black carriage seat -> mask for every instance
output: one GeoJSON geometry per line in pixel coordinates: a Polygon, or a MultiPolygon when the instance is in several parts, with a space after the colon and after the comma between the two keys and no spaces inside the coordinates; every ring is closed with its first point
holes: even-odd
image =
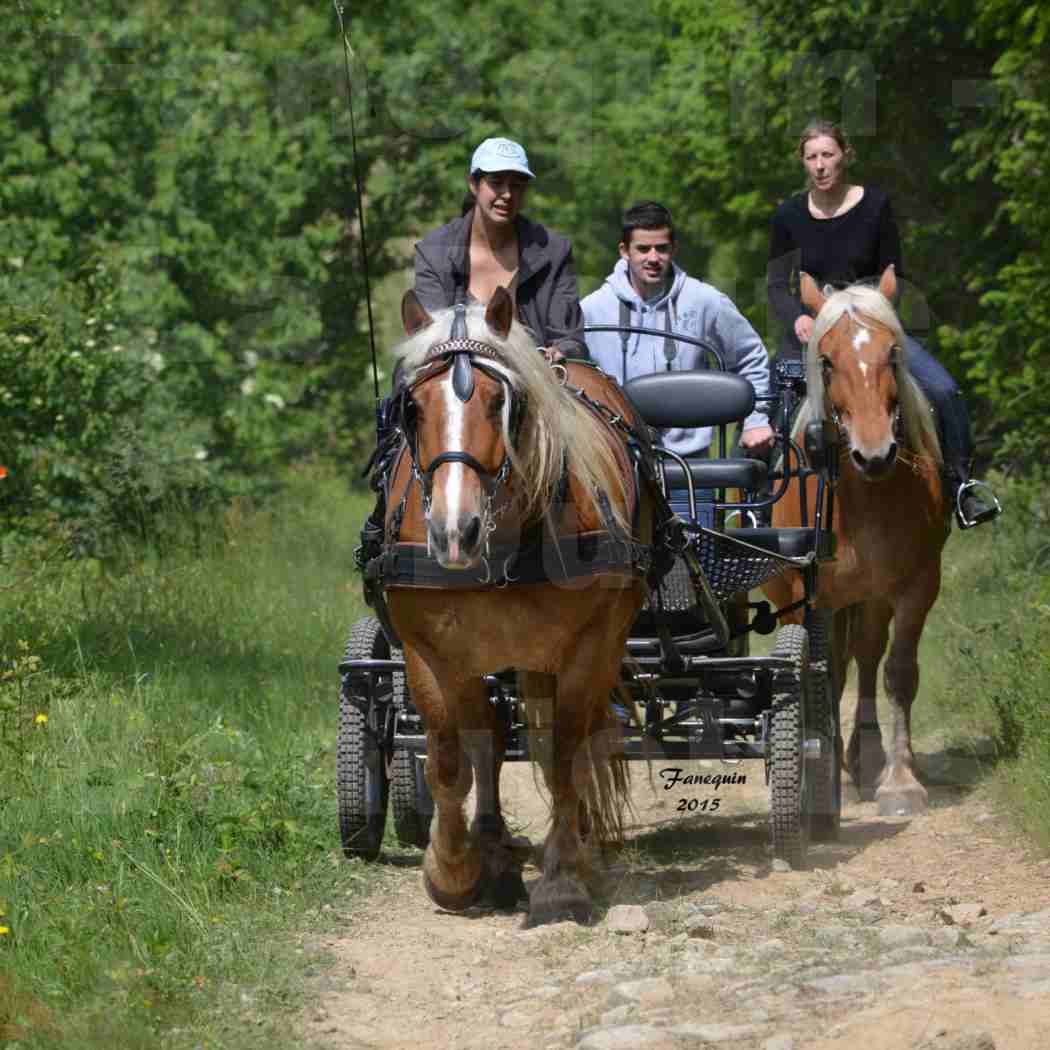
{"type": "MultiPolygon", "coordinates": [[[[719,426],[743,420],[755,409],[755,392],[749,381],[735,374],[706,370],[689,370],[648,374],[631,380],[623,388],[647,423],[655,428],[719,426]]],[[[764,490],[768,471],[766,464],[758,460],[742,458],[707,458],[688,462],[694,486],[701,489],[721,489],[734,488],[752,492],[764,490]]],[[[665,457],[664,464],[667,489],[684,490],[689,486],[680,462],[665,457]]]]}
{"type": "Polygon", "coordinates": [[[656,428],[717,426],[743,420],[754,410],[755,392],[749,381],[735,374],[706,370],[688,370],[684,371],[656,372],[629,380],[624,387],[626,393],[647,423],[656,428]]]}
{"type": "MultiPolygon", "coordinates": [[[[710,489],[734,488],[752,492],[765,490],[768,472],[768,465],[758,460],[742,458],[687,460],[694,487],[710,489]]],[[[668,489],[686,489],[688,484],[682,465],[678,461],[663,459],[664,475],[668,489]]]]}

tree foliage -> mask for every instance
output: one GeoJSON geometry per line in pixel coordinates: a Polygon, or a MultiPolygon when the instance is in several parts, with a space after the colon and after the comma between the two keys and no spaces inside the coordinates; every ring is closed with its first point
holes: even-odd
{"type": "MultiPolygon", "coordinates": [[[[939,351],[974,397],[987,450],[1021,463],[1050,418],[1039,378],[1047,367],[1048,233],[1046,10],[1017,0],[863,0],[849,7],[820,0],[802,8],[782,0],[647,0],[567,7],[548,0],[493,0],[485,5],[420,0],[381,11],[349,12],[358,173],[364,182],[369,272],[377,295],[380,344],[396,334],[395,299],[407,283],[413,239],[459,212],[470,151],[485,135],[505,134],[524,142],[538,178],[527,211],[573,239],[583,292],[597,285],[616,259],[620,211],[638,197],[661,199],[675,211],[682,264],[727,290],[776,345],[763,293],[769,220],[776,203],[802,186],[794,138],[807,118],[826,115],[847,125],[858,149],[857,179],[885,187],[902,222],[910,291],[904,311],[913,328],[940,332],[939,351]],[[1036,422],[1025,429],[1012,426],[1022,412],[1036,422]]],[[[18,466],[0,491],[8,517],[42,510],[73,515],[78,500],[39,455],[80,395],[84,415],[137,421],[127,460],[195,466],[182,484],[225,491],[268,480],[282,464],[318,454],[359,462],[371,444],[371,383],[354,162],[337,18],[326,3],[280,0],[262,7],[202,2],[100,0],[85,22],[45,0],[16,0],[2,27],[5,61],[0,68],[0,366],[12,411],[0,418],[0,463],[18,466]],[[29,389],[23,381],[50,355],[75,377],[84,359],[105,378],[106,406],[86,380],[29,389]],[[108,339],[93,339],[89,322],[97,313],[103,282],[108,339]]],[[[107,472],[100,445],[66,435],[63,454],[107,472]]]]}

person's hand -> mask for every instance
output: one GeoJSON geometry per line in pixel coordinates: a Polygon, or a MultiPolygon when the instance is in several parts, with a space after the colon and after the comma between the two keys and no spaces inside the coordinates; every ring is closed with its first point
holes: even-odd
{"type": "Polygon", "coordinates": [[[796,320],[794,324],[794,331],[799,340],[804,346],[808,344],[814,328],[814,323],[813,318],[805,314],[801,314],[796,320]]]}
{"type": "Polygon", "coordinates": [[[540,349],[551,366],[563,363],[566,358],[564,353],[556,347],[542,347],[540,349]]]}
{"type": "Polygon", "coordinates": [[[740,448],[750,451],[760,451],[770,448],[774,441],[774,432],[769,425],[760,425],[743,431],[740,440],[740,448]]]}

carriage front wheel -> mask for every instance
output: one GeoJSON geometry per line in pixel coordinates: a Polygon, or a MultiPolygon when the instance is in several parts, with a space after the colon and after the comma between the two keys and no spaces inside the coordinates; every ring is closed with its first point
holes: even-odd
{"type": "Polygon", "coordinates": [[[776,671],[770,720],[767,758],[770,790],[772,835],[774,856],[797,869],[804,867],[808,845],[810,814],[813,800],[805,756],[807,694],[809,686],[809,653],[807,632],[803,626],[791,624],[780,627],[772,656],[790,659],[792,667],[776,671]]]}
{"type": "MultiPolygon", "coordinates": [[[[386,758],[382,744],[387,710],[391,701],[389,686],[384,692],[377,687],[365,689],[359,683],[366,681],[377,682],[377,677],[345,676],[341,693],[336,752],[336,782],[339,829],[343,852],[349,858],[358,857],[370,861],[378,858],[383,838],[388,808],[389,786],[386,758]]],[[[390,659],[390,647],[377,618],[367,617],[355,624],[346,647],[346,659],[390,659]]]]}

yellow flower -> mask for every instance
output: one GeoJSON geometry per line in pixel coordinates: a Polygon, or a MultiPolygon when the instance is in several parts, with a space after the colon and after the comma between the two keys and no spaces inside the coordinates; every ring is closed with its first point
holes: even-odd
{"type": "Polygon", "coordinates": [[[48,722],[48,714],[41,712],[36,715],[34,720],[35,724],[40,725],[46,725],[48,722]]]}
{"type": "Polygon", "coordinates": [[[0,936],[4,936],[10,934],[10,928],[6,926],[0,926],[0,936]]]}

